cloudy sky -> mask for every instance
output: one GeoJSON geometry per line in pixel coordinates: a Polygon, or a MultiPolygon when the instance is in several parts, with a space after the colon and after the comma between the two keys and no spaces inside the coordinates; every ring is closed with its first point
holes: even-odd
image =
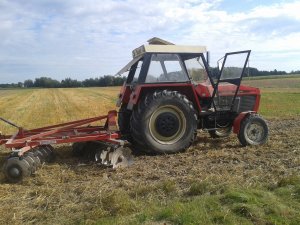
{"type": "Polygon", "coordinates": [[[131,50],[145,43],[150,37],[157,36],[177,44],[206,45],[212,56],[212,64],[226,52],[231,51],[251,49],[250,66],[266,70],[284,70],[288,71],[300,69],[300,1],[246,0],[242,1],[228,0],[149,0],[145,1],[135,0],[28,0],[0,0],[0,83],[6,83],[22,81],[42,76],[47,76],[60,80],[67,77],[81,80],[106,74],[114,74],[131,59],[131,50]]]}

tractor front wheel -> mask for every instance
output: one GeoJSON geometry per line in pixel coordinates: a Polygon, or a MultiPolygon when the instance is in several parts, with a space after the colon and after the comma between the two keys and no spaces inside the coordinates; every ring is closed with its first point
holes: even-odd
{"type": "Polygon", "coordinates": [[[183,151],[191,145],[196,137],[197,129],[197,116],[192,103],[183,95],[175,91],[163,90],[165,91],[157,91],[147,95],[141,100],[136,108],[134,108],[131,120],[131,136],[132,136],[135,149],[142,151],[160,153],[174,153],[183,151]]]}
{"type": "Polygon", "coordinates": [[[250,145],[260,145],[266,143],[268,138],[268,128],[267,124],[263,118],[256,114],[251,114],[242,120],[239,133],[238,138],[240,142],[243,146],[250,145]]]}

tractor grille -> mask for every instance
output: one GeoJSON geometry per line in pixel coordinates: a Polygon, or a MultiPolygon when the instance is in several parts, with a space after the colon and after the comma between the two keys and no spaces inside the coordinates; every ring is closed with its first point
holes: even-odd
{"type": "MultiPolygon", "coordinates": [[[[254,109],[255,104],[256,100],[256,96],[254,95],[248,95],[246,96],[237,96],[234,103],[233,111],[239,112],[250,111],[254,109]]],[[[215,97],[214,99],[214,103],[218,111],[223,111],[230,110],[232,101],[233,101],[233,96],[222,96],[218,97],[215,97]]]]}
{"type": "Polygon", "coordinates": [[[256,96],[254,95],[249,95],[247,96],[241,96],[236,98],[234,109],[240,112],[246,111],[253,110],[255,105],[256,100],[256,96]]]}

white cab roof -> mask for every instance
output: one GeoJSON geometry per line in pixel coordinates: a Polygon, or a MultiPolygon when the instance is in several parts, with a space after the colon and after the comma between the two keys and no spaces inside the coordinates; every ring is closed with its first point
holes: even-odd
{"type": "Polygon", "coordinates": [[[116,74],[120,75],[125,72],[129,70],[133,64],[134,64],[141,59],[144,53],[196,53],[203,53],[207,52],[206,47],[204,46],[181,45],[176,45],[172,43],[162,39],[155,37],[148,40],[149,45],[143,45],[133,50],[132,53],[133,59],[116,74]]]}
{"type": "Polygon", "coordinates": [[[181,45],[176,45],[172,43],[162,39],[155,37],[148,40],[149,45],[143,45],[137,48],[132,51],[133,58],[137,57],[143,54],[148,52],[151,53],[203,53],[207,52],[206,47],[204,46],[181,45]]]}

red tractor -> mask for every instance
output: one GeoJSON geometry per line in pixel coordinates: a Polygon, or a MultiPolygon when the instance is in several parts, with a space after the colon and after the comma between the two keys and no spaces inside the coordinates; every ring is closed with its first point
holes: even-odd
{"type": "Polygon", "coordinates": [[[133,60],[126,65],[118,74],[128,73],[127,79],[121,90],[117,104],[120,108],[119,112],[118,123],[122,136],[132,143],[134,148],[141,151],[160,153],[172,153],[184,151],[194,142],[198,129],[208,131],[211,137],[215,138],[228,136],[232,131],[237,134],[239,140],[242,145],[257,145],[265,143],[268,137],[268,127],[265,121],[257,114],[260,100],[260,89],[241,85],[241,81],[250,55],[250,50],[226,53],[224,57],[218,61],[217,73],[209,68],[208,55],[205,46],[184,46],[176,45],[158,38],[153,38],[148,41],[150,45],[143,45],[133,51],[133,60]]]}
{"type": "Polygon", "coordinates": [[[237,134],[238,138],[242,145],[257,145],[265,143],[268,137],[268,128],[266,123],[257,113],[260,100],[260,89],[240,85],[250,54],[250,50],[237,52],[226,53],[224,57],[218,61],[219,68],[209,69],[208,56],[205,46],[184,46],[176,45],[158,38],[149,39],[149,45],[143,45],[133,51],[133,60],[126,65],[118,74],[128,73],[127,79],[121,90],[117,104],[120,108],[118,115],[119,131],[116,122],[117,112],[113,110],[106,115],[33,129],[26,129],[0,117],[0,120],[18,129],[15,134],[7,135],[0,134],[0,144],[12,150],[3,165],[3,171],[9,182],[20,182],[25,177],[35,173],[38,168],[45,162],[51,162],[54,158],[54,149],[52,145],[67,143],[73,143],[73,155],[92,154],[97,162],[117,168],[127,166],[132,163],[132,157],[128,148],[123,148],[125,139],[132,143],[132,147],[139,151],[159,153],[174,153],[184,151],[194,142],[198,128],[207,131],[214,138],[229,136],[232,130],[237,134]]]}

